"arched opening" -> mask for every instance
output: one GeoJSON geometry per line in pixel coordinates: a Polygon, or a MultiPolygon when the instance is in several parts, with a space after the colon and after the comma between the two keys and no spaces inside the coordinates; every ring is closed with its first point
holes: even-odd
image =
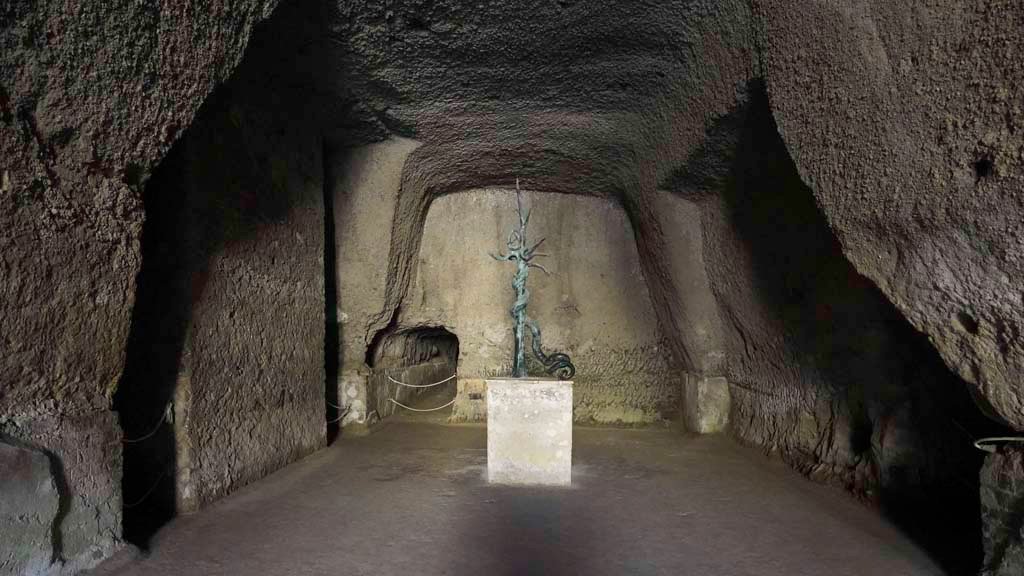
{"type": "Polygon", "coordinates": [[[423,415],[432,419],[446,420],[451,411],[450,407],[456,391],[459,354],[459,338],[442,326],[418,326],[380,334],[368,349],[367,364],[370,369],[367,385],[368,418],[383,420],[393,415],[412,416],[423,415]]]}

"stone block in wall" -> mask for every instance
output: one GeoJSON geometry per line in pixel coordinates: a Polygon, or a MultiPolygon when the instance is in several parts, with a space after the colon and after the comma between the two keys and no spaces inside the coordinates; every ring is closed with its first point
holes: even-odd
{"type": "Polygon", "coordinates": [[[373,403],[368,385],[368,376],[359,370],[344,370],[339,378],[337,399],[344,415],[341,421],[341,426],[345,429],[345,433],[351,436],[365,435],[369,431],[367,425],[370,412],[369,405],[373,403]]]}
{"type": "Polygon", "coordinates": [[[987,456],[980,474],[980,496],[983,534],[984,564],[983,576],[1007,576],[1024,574],[1024,449],[1011,446],[987,456]]]}
{"type": "MultiPolygon", "coordinates": [[[[44,557],[53,564],[46,571],[18,570],[10,571],[3,564],[8,557],[8,528],[0,524],[0,574],[74,573],[94,566],[115,552],[121,545],[121,434],[114,413],[104,409],[77,414],[55,414],[0,420],[0,434],[18,444],[45,449],[46,475],[52,479],[57,501],[51,521],[45,525],[53,540],[49,545],[42,541],[34,541],[40,547],[27,552],[37,559],[44,557]]],[[[7,514],[9,487],[0,485],[0,516],[7,514]]],[[[41,460],[33,457],[32,470],[37,479],[44,474],[41,460]]],[[[6,463],[0,461],[0,477],[7,469],[6,463]]]]}
{"type": "Polygon", "coordinates": [[[456,397],[450,418],[450,422],[484,422],[487,418],[487,385],[486,380],[477,378],[458,378],[456,397]]]}
{"type": "Polygon", "coordinates": [[[0,574],[39,574],[47,570],[53,558],[52,525],[58,513],[59,496],[47,456],[41,452],[6,444],[0,442],[0,574]]]}
{"type": "Polygon", "coordinates": [[[716,433],[723,431],[728,423],[731,398],[727,379],[723,377],[710,377],[693,374],[687,374],[683,381],[682,407],[684,424],[687,430],[702,434],[716,433]]]}

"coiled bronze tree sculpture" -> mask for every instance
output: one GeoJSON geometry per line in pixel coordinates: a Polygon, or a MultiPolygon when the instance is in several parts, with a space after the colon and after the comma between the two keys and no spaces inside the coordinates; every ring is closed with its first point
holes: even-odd
{"type": "Polygon", "coordinates": [[[513,331],[514,341],[513,377],[527,377],[525,349],[525,329],[528,328],[531,334],[531,345],[534,356],[544,367],[546,373],[554,375],[563,380],[571,379],[575,373],[575,367],[567,354],[561,353],[544,354],[541,343],[541,331],[537,323],[526,314],[526,310],[530,293],[526,286],[530,268],[536,268],[548,275],[547,270],[540,264],[533,262],[534,258],[547,255],[535,252],[544,241],[544,237],[532,246],[528,246],[527,235],[527,227],[530,216],[530,210],[523,210],[522,197],[517,178],[516,185],[517,211],[519,226],[510,233],[507,243],[508,254],[490,256],[497,260],[515,262],[517,267],[512,283],[515,293],[515,300],[510,310],[514,323],[513,331]]]}

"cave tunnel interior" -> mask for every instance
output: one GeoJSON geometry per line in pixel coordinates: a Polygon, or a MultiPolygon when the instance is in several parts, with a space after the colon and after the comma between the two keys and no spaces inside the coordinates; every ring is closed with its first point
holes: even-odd
{"type": "MultiPolygon", "coordinates": [[[[696,573],[741,573],[748,560],[790,574],[793,569],[968,574],[1014,562],[1013,546],[986,525],[986,454],[972,445],[980,438],[1013,436],[1004,411],[969,377],[894,283],[865,265],[844,219],[816,194],[825,178],[780,120],[792,111],[761,60],[752,22],[763,17],[743,2],[668,2],[639,9],[624,3],[539,2],[525,19],[518,3],[421,2],[359,3],[283,1],[253,30],[237,68],[208,95],[152,170],[133,169],[144,214],[123,367],[109,398],[123,440],[113,542],[126,542],[146,552],[129,563],[145,573],[170,574],[211,526],[234,526],[242,539],[263,520],[244,506],[268,505],[268,532],[333,527],[331,547],[354,554],[352,573],[362,573],[361,558],[385,557],[382,573],[400,572],[409,555],[425,553],[425,566],[469,574],[470,559],[495,573],[659,573],[683,569],[742,535],[745,516],[759,535],[777,520],[785,545],[757,535],[748,558],[726,554],[696,573]],[[488,414],[486,381],[511,374],[515,266],[495,256],[508,251],[518,198],[529,209],[531,243],[543,239],[540,267],[530,269],[528,314],[543,330],[543,349],[572,357],[573,492],[488,490],[481,478],[488,414]],[[396,535],[440,530],[403,552],[382,552],[373,541],[400,523],[396,535]],[[659,534],[641,546],[652,564],[618,556],[620,529],[659,534]],[[852,534],[855,542],[833,542],[857,560],[807,549],[852,534]],[[481,558],[445,542],[448,537],[494,549],[481,558]],[[288,516],[291,505],[310,512],[308,524],[288,516]],[[326,518],[344,500],[343,521],[326,518]]],[[[70,562],[77,542],[91,539],[64,494],[50,539],[50,561],[70,562]]],[[[992,152],[964,161],[964,182],[983,187],[1007,175],[992,152]]],[[[959,338],[987,338],[994,325],[963,308],[949,320],[959,338]]],[[[2,443],[42,450],[58,472],[62,458],[0,421],[2,443]]],[[[1004,357],[1018,345],[1011,324],[998,324],[1004,357]]],[[[552,378],[531,358],[530,374],[552,378]]],[[[211,548],[234,542],[211,536],[211,548]]],[[[97,561],[111,552],[96,544],[97,561]]]]}

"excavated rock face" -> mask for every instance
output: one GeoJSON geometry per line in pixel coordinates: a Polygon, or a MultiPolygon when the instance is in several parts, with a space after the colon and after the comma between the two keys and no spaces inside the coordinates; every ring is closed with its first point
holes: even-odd
{"type": "Polygon", "coordinates": [[[135,292],[135,278],[141,264],[139,240],[144,216],[139,195],[148,172],[181,134],[212,87],[227,77],[241,57],[252,28],[272,11],[276,1],[256,0],[196,9],[178,2],[108,3],[67,1],[7,2],[0,9],[0,279],[0,432],[28,445],[48,450],[59,463],[65,480],[57,485],[64,512],[56,516],[55,538],[46,557],[70,570],[96,563],[111,552],[120,534],[120,431],[108,405],[121,373],[135,292]]]}
{"type": "Polygon", "coordinates": [[[972,435],[987,430],[987,422],[973,404],[965,383],[949,371],[922,335],[913,330],[871,282],[859,274],[841,254],[840,246],[815,204],[811,190],[802,183],[769,114],[761,84],[753,84],[747,101],[714,128],[717,136],[681,171],[676,190],[702,205],[706,262],[712,286],[726,322],[728,373],[732,395],[732,430],[739,438],[778,450],[786,461],[813,479],[834,483],[872,501],[921,539],[954,573],[976,567],[980,550],[961,541],[966,526],[977,530],[976,475],[982,455],[971,446],[972,435]]]}
{"type": "MultiPolygon", "coordinates": [[[[671,277],[663,250],[665,241],[654,215],[657,183],[703,138],[703,117],[726,113],[736,98],[735,90],[754,73],[748,5],[740,2],[667,3],[641,10],[620,4],[536,3],[529,5],[494,2],[475,6],[453,3],[340,6],[328,46],[330,61],[346,72],[348,98],[358,99],[384,126],[416,138],[422,143],[403,164],[392,232],[385,302],[372,327],[383,330],[406,294],[430,202],[442,195],[488,185],[507,185],[519,176],[531,189],[611,198],[622,204],[635,228],[645,275],[661,279],[671,277]]],[[[661,318],[680,366],[700,366],[701,351],[686,327],[683,307],[661,318]]],[[[676,295],[660,281],[651,291],[655,303],[665,310],[676,295]]]]}
{"type": "MultiPolygon", "coordinates": [[[[568,353],[578,368],[573,379],[573,417],[576,422],[647,423],[677,416],[679,383],[662,338],[640,266],[632,231],[620,207],[606,200],[559,194],[524,192],[521,199],[530,212],[528,231],[531,244],[545,239],[538,251],[550,255],[536,260],[549,273],[533,268],[528,281],[530,300],[526,313],[540,325],[545,352],[568,353]]],[[[514,299],[511,286],[514,264],[494,261],[489,254],[505,253],[508,235],[516,219],[514,190],[474,190],[442,197],[433,203],[425,225],[423,239],[410,290],[396,318],[398,326],[440,323],[460,336],[459,379],[477,379],[510,374],[513,344],[509,309],[514,299]]],[[[529,356],[529,373],[542,376],[544,369],[529,356]]]]}
{"type": "Polygon", "coordinates": [[[872,279],[915,327],[926,333],[947,364],[971,384],[990,413],[1019,429],[1024,428],[1024,297],[1020,280],[1024,275],[1024,198],[1020,195],[1024,182],[1024,86],[1018,80],[1024,76],[1024,11],[1012,1],[946,2],[930,6],[873,1],[847,6],[818,5],[813,10],[782,1],[760,3],[757,19],[773,112],[788,148],[842,243],[845,254],[861,273],[872,279]]]}
{"type": "MultiPolygon", "coordinates": [[[[119,534],[120,433],[108,405],[118,382],[145,381],[146,348],[125,360],[135,300],[160,303],[160,293],[136,295],[144,211],[156,222],[181,207],[170,201],[142,204],[142,191],[155,165],[178,139],[184,142],[150,190],[186,191],[184,204],[201,216],[185,234],[225,233],[228,242],[187,253],[184,286],[188,325],[182,332],[193,401],[173,405],[199,427],[193,438],[174,438],[173,450],[189,445],[199,502],[209,501],[304,452],[322,431],[317,337],[323,273],[315,268],[325,243],[314,190],[347,178],[348,158],[366,156],[363,179],[390,185],[370,281],[350,280],[338,269],[337,301],[367,296],[360,335],[339,334],[369,340],[394,322],[413,290],[426,219],[435,200],[449,194],[523,180],[532,190],[597,196],[621,206],[632,228],[636,253],[672,370],[732,380],[734,434],[780,451],[803,470],[864,490],[976,473],[977,462],[925,440],[934,434],[962,447],[949,426],[965,407],[957,391],[966,382],[990,417],[1024,429],[1022,259],[1024,162],[1021,49],[1024,14],[1012,0],[947,0],[924,7],[890,0],[800,4],[780,0],[659,2],[286,2],[272,18],[241,71],[195,129],[182,137],[204,99],[236,67],[255,24],[269,15],[276,2],[238,0],[200,10],[177,2],[114,5],[68,2],[15,2],[0,9],[0,313],[4,326],[0,364],[0,433],[49,452],[63,465],[61,547],[50,558],[77,566],[109,553],[119,534]],[[287,420],[316,418],[316,425],[291,422],[268,453],[234,435],[239,429],[267,439],[279,431],[250,416],[269,410],[287,420]],[[386,137],[400,152],[392,156],[357,147],[386,137]],[[299,312],[291,317],[271,310],[291,304],[299,312]],[[932,346],[956,375],[936,363],[932,346]],[[210,157],[227,146],[224,164],[210,157]]],[[[360,225],[364,208],[334,203],[338,237],[360,225]]],[[[341,373],[365,356],[339,357],[341,373]]],[[[173,391],[182,365],[170,359],[173,391]]]]}
{"type": "Polygon", "coordinates": [[[143,219],[139,195],[144,178],[185,128],[212,87],[225,78],[239,60],[252,27],[271,12],[276,2],[254,1],[197,12],[176,4],[123,6],[55,1],[9,3],[0,14],[3,82],[0,92],[2,211],[4,274],[2,312],[5,322],[5,350],[0,368],[4,382],[19,382],[0,397],[0,412],[52,411],[47,405],[76,402],[82,412],[103,407],[118,380],[140,258],[138,242],[143,219]]]}
{"type": "Polygon", "coordinates": [[[292,10],[283,6],[269,25],[255,32],[239,69],[202,105],[195,120],[152,176],[143,196],[146,213],[141,268],[124,372],[113,402],[129,442],[124,451],[125,537],[139,544],[175,513],[194,510],[325,445],[324,342],[324,173],[317,107],[296,108],[310,97],[294,64],[306,57],[302,47],[314,26],[316,12],[292,10]]]}

